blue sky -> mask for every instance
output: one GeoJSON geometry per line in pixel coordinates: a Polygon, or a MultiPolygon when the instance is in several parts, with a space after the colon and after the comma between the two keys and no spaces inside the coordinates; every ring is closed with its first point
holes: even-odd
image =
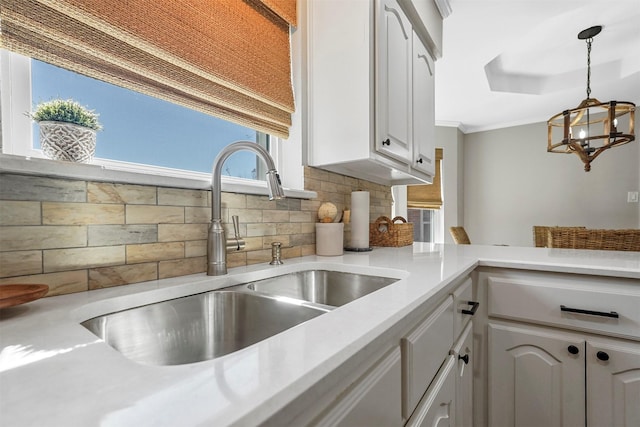
{"type": "MultiPolygon", "coordinates": [[[[195,111],[71,72],[36,60],[32,60],[32,99],[34,106],[40,102],[56,98],[73,99],[86,107],[99,113],[103,130],[97,133],[96,157],[210,173],[214,159],[221,148],[237,140],[256,141],[254,130],[195,111]]],[[[252,178],[252,171],[255,167],[255,155],[249,152],[239,152],[234,154],[225,162],[223,174],[245,178],[252,178]]],[[[34,146],[39,147],[37,126],[34,130],[34,146]]]]}

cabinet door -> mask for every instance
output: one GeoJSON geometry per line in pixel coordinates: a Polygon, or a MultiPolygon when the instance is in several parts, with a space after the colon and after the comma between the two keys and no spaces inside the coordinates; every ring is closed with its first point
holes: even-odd
{"type": "Polygon", "coordinates": [[[412,138],[411,133],[411,67],[412,27],[404,12],[399,6],[396,0],[381,0],[377,9],[378,16],[376,33],[377,49],[376,61],[377,65],[376,90],[377,101],[376,122],[377,127],[375,149],[379,152],[397,159],[407,164],[410,162],[412,138]]]}
{"type": "Polygon", "coordinates": [[[393,426],[402,426],[401,405],[401,364],[400,349],[397,347],[379,362],[345,394],[339,398],[338,403],[333,406],[323,415],[312,424],[320,426],[372,426],[376,425],[393,426]]]}
{"type": "Polygon", "coordinates": [[[460,427],[473,427],[473,369],[475,356],[473,350],[473,330],[472,323],[469,323],[462,334],[458,342],[454,348],[454,353],[456,364],[456,425],[460,427]]]}
{"type": "Polygon", "coordinates": [[[412,57],[413,77],[413,112],[413,163],[412,167],[431,176],[435,175],[435,64],[429,52],[414,31],[413,36],[413,53],[412,57]]]}
{"type": "Polygon", "coordinates": [[[405,337],[401,339],[401,345],[403,362],[402,367],[403,403],[402,413],[405,419],[409,417],[429,386],[432,382],[441,368],[441,364],[445,359],[453,346],[453,299],[450,295],[446,300],[435,309],[423,322],[419,323],[415,329],[405,337]]]}
{"type": "Polygon", "coordinates": [[[519,328],[501,325],[489,324],[488,365],[489,426],[529,426],[564,427],[585,425],[585,390],[584,357],[585,341],[567,333],[553,332],[525,327],[519,328]]]}
{"type": "Polygon", "coordinates": [[[438,375],[430,387],[406,425],[408,427],[453,427],[456,425],[455,420],[455,402],[456,365],[455,358],[453,355],[448,357],[438,375]]]}
{"type": "Polygon", "coordinates": [[[640,344],[629,342],[602,342],[587,341],[587,425],[616,427],[629,426],[640,426],[640,344]]]}

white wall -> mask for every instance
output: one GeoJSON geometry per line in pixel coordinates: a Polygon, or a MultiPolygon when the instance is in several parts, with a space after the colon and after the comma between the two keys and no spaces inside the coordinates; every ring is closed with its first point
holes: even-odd
{"type": "Polygon", "coordinates": [[[640,157],[638,141],[604,152],[594,161],[590,172],[584,172],[582,163],[576,155],[547,153],[547,132],[546,123],[533,124],[464,135],[464,225],[472,243],[485,244],[505,244],[517,246],[533,246],[532,225],[544,225],[585,226],[591,228],[638,228],[640,224],[640,207],[636,204],[627,202],[627,192],[640,190],[640,157]]]}
{"type": "MultiPolygon", "coordinates": [[[[437,127],[435,135],[436,139],[436,147],[443,149],[443,158],[441,166],[443,207],[439,210],[439,217],[435,222],[436,229],[434,235],[434,243],[454,243],[448,230],[452,226],[463,225],[464,199],[463,179],[464,173],[463,150],[464,134],[454,127],[437,127]]],[[[391,187],[394,200],[392,215],[407,217],[407,194],[406,185],[391,187]]]]}
{"type": "Polygon", "coordinates": [[[464,134],[456,128],[450,127],[436,127],[436,146],[443,148],[442,173],[442,186],[443,206],[441,210],[442,237],[445,243],[454,243],[449,231],[449,227],[453,226],[464,225],[464,152],[463,148],[464,138],[464,134]]]}

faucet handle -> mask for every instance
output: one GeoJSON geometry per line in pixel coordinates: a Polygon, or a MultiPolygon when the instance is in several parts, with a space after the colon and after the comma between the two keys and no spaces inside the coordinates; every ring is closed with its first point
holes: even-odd
{"type": "Polygon", "coordinates": [[[240,237],[239,226],[239,217],[233,214],[232,219],[235,237],[226,240],[226,252],[240,251],[245,248],[245,241],[240,237]]]}
{"type": "Polygon", "coordinates": [[[234,215],[233,214],[232,219],[234,230],[235,238],[236,240],[240,238],[239,225],[239,217],[238,215],[234,215]]]}

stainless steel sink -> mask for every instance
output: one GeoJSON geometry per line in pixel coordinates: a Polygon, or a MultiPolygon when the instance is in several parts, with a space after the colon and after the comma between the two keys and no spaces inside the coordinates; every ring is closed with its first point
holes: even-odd
{"type": "Polygon", "coordinates": [[[322,314],[328,310],[290,303],[273,298],[250,293],[223,290],[210,292],[162,302],[105,315],[85,321],[81,324],[127,357],[140,363],[156,365],[173,365],[191,363],[215,358],[244,348],[322,314]]]}
{"type": "Polygon", "coordinates": [[[395,282],[400,279],[323,270],[307,270],[248,283],[247,288],[258,292],[304,300],[309,302],[337,307],[346,304],[395,282]]]}
{"type": "Polygon", "coordinates": [[[306,270],[235,286],[228,288],[147,305],[101,316],[82,322],[84,326],[126,357],[143,364],[160,365],[174,365],[192,363],[220,357],[256,343],[393,283],[400,279],[322,270],[306,270]]]}

